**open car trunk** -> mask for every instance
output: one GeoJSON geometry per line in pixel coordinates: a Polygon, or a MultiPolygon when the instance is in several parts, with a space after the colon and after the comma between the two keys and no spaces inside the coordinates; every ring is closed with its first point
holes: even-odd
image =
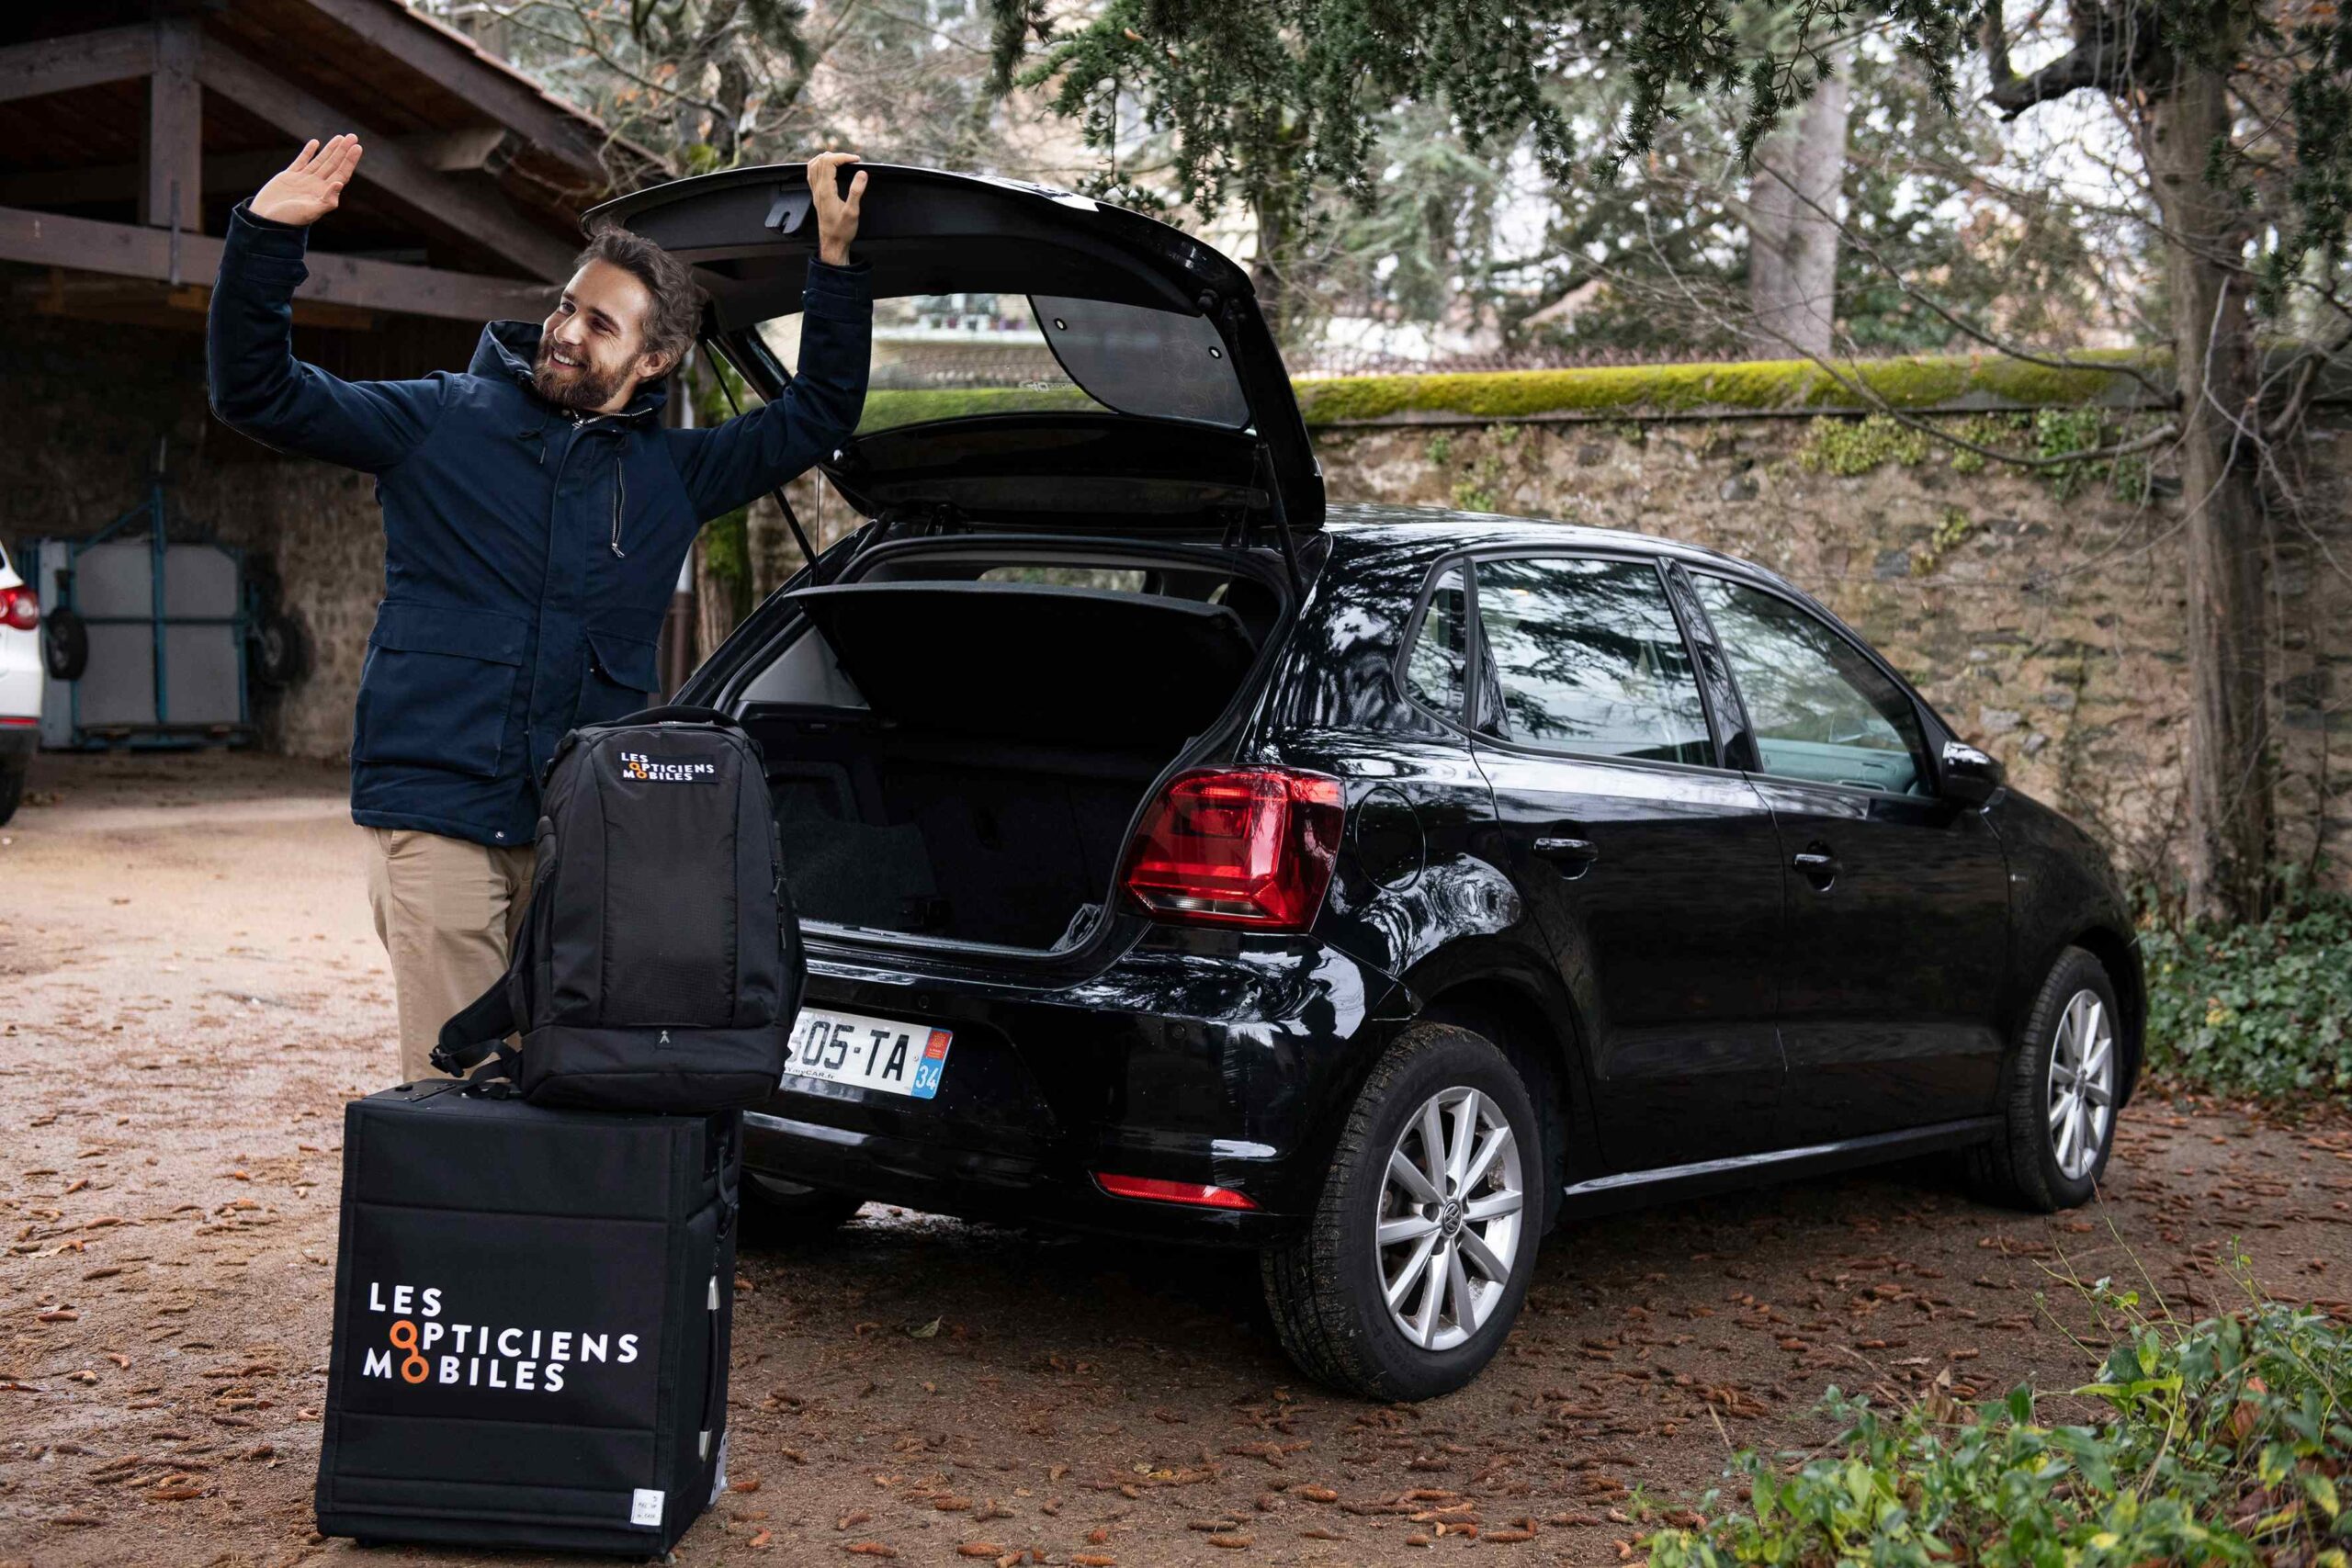
{"type": "Polygon", "coordinates": [[[1111,898],[1133,823],[1155,780],[1233,704],[1280,613],[1274,587],[1227,568],[991,568],[966,562],[970,578],[869,581],[804,589],[787,597],[807,620],[741,692],[742,719],[763,748],[796,910],[805,921],[968,943],[1046,950],[1078,945],[1096,926],[1111,898]],[[1028,580],[989,580],[1008,570],[1028,580]]]}

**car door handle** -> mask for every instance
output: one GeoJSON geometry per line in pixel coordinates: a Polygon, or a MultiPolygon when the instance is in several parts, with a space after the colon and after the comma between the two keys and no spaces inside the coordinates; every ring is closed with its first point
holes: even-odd
{"type": "Polygon", "coordinates": [[[1589,840],[1574,837],[1543,836],[1533,841],[1533,852],[1540,857],[1569,864],[1588,867],[1599,858],[1599,847],[1589,840]]]}
{"type": "Polygon", "coordinates": [[[1827,891],[1841,869],[1837,857],[1826,845],[1815,843],[1792,857],[1792,866],[1817,890],[1827,891]]]}

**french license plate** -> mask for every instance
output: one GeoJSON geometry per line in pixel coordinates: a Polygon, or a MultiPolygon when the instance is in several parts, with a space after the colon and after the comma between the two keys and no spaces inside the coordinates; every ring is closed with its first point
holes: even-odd
{"type": "Polygon", "coordinates": [[[950,1032],[875,1017],[804,1008],[795,1021],[786,1076],[813,1078],[928,1100],[937,1095],[952,1038],[950,1032]]]}

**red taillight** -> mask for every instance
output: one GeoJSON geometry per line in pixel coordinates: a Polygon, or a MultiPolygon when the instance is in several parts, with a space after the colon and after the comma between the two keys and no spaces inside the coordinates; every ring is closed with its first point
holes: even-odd
{"type": "Polygon", "coordinates": [[[1279,930],[1304,930],[1310,924],[1328,889],[1345,818],[1340,780],[1290,770],[1263,768],[1187,773],[1174,779],[1149,809],[1128,855],[1124,886],[1147,911],[1167,919],[1279,930]]]}
{"type": "Polygon", "coordinates": [[[18,630],[32,630],[39,625],[40,608],[37,595],[32,589],[25,587],[0,588],[0,623],[18,630]]]}
{"type": "Polygon", "coordinates": [[[1258,1207],[1251,1199],[1234,1190],[1210,1185],[1097,1172],[1094,1179],[1102,1190],[1114,1196],[1232,1210],[1250,1210],[1258,1207]]]}

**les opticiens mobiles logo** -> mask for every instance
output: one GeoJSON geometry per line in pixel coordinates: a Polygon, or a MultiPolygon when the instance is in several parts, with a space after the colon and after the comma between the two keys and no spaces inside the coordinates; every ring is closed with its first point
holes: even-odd
{"type": "Polygon", "coordinates": [[[567,1375],[601,1364],[629,1365],[639,1358],[639,1334],[458,1322],[445,1317],[442,1289],[371,1281],[368,1284],[368,1312],[389,1317],[382,1347],[361,1342],[364,1356],[360,1375],[416,1385],[458,1386],[529,1393],[559,1393],[565,1389],[567,1375]]]}

